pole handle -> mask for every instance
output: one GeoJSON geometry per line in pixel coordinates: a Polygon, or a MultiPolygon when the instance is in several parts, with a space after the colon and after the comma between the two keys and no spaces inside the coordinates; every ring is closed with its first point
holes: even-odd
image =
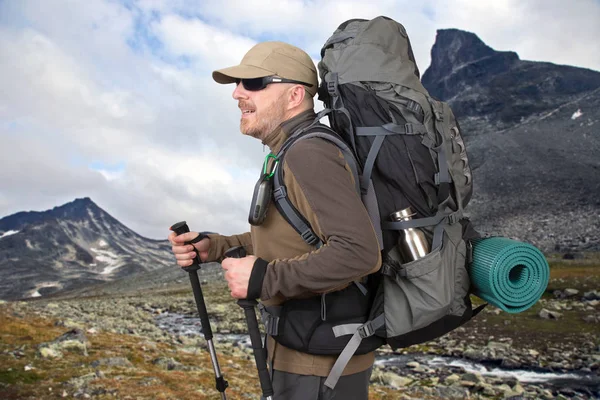
{"type": "MultiPolygon", "coordinates": [[[[190,232],[189,228],[186,221],[182,221],[170,226],[170,230],[176,233],[178,236],[184,233],[190,232]]],[[[195,271],[200,269],[200,256],[197,250],[194,247],[194,251],[196,252],[197,257],[194,258],[191,265],[186,267],[181,267],[184,271],[188,272],[195,271]]],[[[184,244],[190,244],[188,241],[184,244]]]]}

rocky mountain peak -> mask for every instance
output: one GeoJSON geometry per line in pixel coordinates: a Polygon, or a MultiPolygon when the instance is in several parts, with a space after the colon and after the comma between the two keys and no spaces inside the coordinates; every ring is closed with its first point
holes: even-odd
{"type": "Polygon", "coordinates": [[[53,209],[39,212],[37,211],[29,211],[19,212],[0,219],[0,233],[12,230],[21,230],[27,225],[36,224],[51,220],[57,219],[61,220],[78,221],[84,220],[93,215],[100,216],[113,220],[111,216],[102,209],[88,197],[83,197],[62,205],[54,207],[53,209]]]}
{"type": "MultiPolygon", "coordinates": [[[[485,75],[493,75],[509,70],[513,64],[519,60],[517,53],[511,51],[507,52],[496,51],[484,43],[476,34],[458,29],[442,29],[437,31],[436,41],[431,51],[431,64],[423,76],[423,81],[426,87],[432,86],[441,81],[445,81],[449,77],[468,66],[476,64],[480,67],[473,69],[465,68],[471,73],[460,76],[466,80],[473,78],[479,78],[485,75]]],[[[441,99],[447,99],[456,94],[458,88],[438,85],[434,87],[435,95],[441,99]]]]}
{"type": "Polygon", "coordinates": [[[73,201],[60,206],[55,207],[48,212],[55,218],[75,220],[79,220],[87,218],[91,215],[102,213],[107,213],[102,209],[88,197],[78,198],[73,201]]]}
{"type": "Polygon", "coordinates": [[[495,55],[497,52],[483,42],[476,34],[458,29],[442,29],[437,31],[436,40],[431,52],[431,70],[453,68],[482,58],[495,55]]]}
{"type": "Polygon", "coordinates": [[[600,73],[592,70],[543,62],[520,60],[516,52],[508,51],[497,51],[488,46],[475,34],[455,29],[437,30],[436,40],[431,52],[431,65],[422,76],[422,83],[433,97],[449,103],[455,115],[460,119],[464,135],[479,134],[509,129],[530,119],[536,119],[561,106],[583,98],[593,91],[600,87],[600,73]]]}
{"type": "Polygon", "coordinates": [[[22,212],[0,219],[0,299],[10,299],[45,296],[50,294],[98,283],[119,279],[134,273],[151,271],[174,263],[166,240],[158,241],[145,238],[137,234],[94,203],[90,198],[80,198],[49,210],[22,212]]]}

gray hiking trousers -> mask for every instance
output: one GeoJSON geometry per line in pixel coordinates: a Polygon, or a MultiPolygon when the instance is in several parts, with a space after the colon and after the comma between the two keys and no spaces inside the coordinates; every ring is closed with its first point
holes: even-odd
{"type": "Polygon", "coordinates": [[[365,370],[366,371],[340,377],[333,391],[323,385],[327,377],[294,374],[275,370],[273,376],[273,385],[274,393],[273,400],[329,400],[333,399],[340,400],[368,400],[368,396],[369,384],[372,368],[365,370]]]}

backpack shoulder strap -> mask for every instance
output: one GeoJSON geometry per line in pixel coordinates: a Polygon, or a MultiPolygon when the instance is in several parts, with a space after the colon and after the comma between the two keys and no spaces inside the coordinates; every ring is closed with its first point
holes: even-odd
{"type": "Polygon", "coordinates": [[[292,135],[284,144],[276,156],[279,161],[280,166],[276,171],[274,178],[274,198],[275,206],[283,217],[300,235],[307,244],[316,246],[318,248],[324,244],[314,232],[307,221],[291,202],[288,196],[283,177],[283,160],[287,151],[291,148],[291,146],[299,141],[316,137],[324,139],[336,145],[342,152],[352,172],[357,191],[360,195],[360,184],[356,161],[352,152],[346,143],[330,128],[325,125],[319,123],[319,121],[328,110],[324,110],[324,112],[319,113],[313,123],[306,128],[292,135]]]}
{"type": "MultiPolygon", "coordinates": [[[[351,149],[331,128],[318,123],[321,117],[329,111],[325,110],[317,116],[315,122],[302,131],[292,136],[286,141],[277,155],[279,166],[274,176],[274,198],[276,207],[281,214],[309,245],[315,245],[318,249],[324,244],[312,230],[308,222],[293,205],[289,199],[283,181],[283,159],[286,153],[293,144],[301,140],[317,137],[325,139],[336,145],[342,152],[346,161],[351,169],[356,187],[357,194],[361,197],[361,188],[356,159],[351,149]]],[[[346,366],[360,345],[363,339],[372,335],[385,324],[384,313],[363,324],[356,324],[338,325],[333,328],[335,337],[347,335],[352,335],[352,337],[336,361],[325,382],[325,386],[334,389],[346,366]]],[[[354,281],[364,295],[368,292],[360,282],[354,281]]],[[[378,240],[382,243],[379,233],[378,240]]],[[[371,193],[374,188],[370,187],[371,193]]],[[[377,207],[376,203],[372,206],[377,207]]]]}

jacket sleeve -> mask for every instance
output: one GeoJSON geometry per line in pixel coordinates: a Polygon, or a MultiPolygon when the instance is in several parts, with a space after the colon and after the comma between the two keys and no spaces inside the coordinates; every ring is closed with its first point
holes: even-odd
{"type": "Polygon", "coordinates": [[[224,236],[219,234],[209,234],[210,243],[207,261],[215,261],[219,262],[222,261],[224,253],[230,248],[238,246],[243,246],[248,255],[253,255],[253,250],[251,234],[250,231],[242,234],[228,236],[224,236]]]}
{"type": "Polygon", "coordinates": [[[262,301],[278,296],[288,298],[306,296],[307,292],[322,293],[335,290],[378,270],[381,264],[381,256],[378,241],[368,214],[356,190],[351,172],[341,152],[336,146],[321,138],[313,138],[300,141],[290,148],[285,156],[284,163],[284,181],[291,202],[306,219],[324,244],[321,248],[292,259],[277,259],[269,262],[259,259],[255,262],[248,291],[255,293],[259,286],[262,301]]]}

